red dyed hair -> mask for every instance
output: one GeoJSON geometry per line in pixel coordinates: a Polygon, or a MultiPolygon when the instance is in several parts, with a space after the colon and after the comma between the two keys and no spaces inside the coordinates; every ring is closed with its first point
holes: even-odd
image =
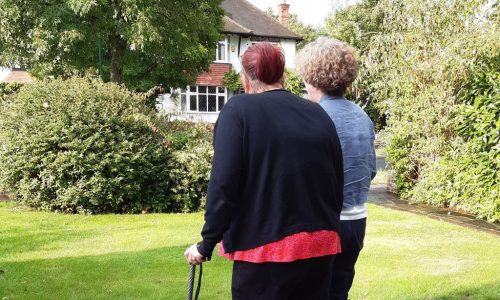
{"type": "Polygon", "coordinates": [[[270,43],[264,42],[260,43],[257,43],[248,48],[242,56],[241,61],[246,74],[251,80],[256,80],[268,84],[278,83],[283,76],[285,65],[285,58],[281,48],[270,43]]]}

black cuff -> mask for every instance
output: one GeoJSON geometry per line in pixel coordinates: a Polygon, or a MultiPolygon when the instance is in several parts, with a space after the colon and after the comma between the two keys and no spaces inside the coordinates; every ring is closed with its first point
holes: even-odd
{"type": "Polygon", "coordinates": [[[197,248],[198,251],[201,255],[209,260],[211,258],[214,247],[215,249],[216,243],[214,243],[206,241],[202,241],[196,244],[197,248]]]}

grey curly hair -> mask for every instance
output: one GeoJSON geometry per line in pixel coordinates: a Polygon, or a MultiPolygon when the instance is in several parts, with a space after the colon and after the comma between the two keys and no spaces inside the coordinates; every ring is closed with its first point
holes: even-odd
{"type": "Polygon", "coordinates": [[[298,72],[306,83],[320,89],[327,94],[332,95],[343,95],[358,75],[359,65],[356,52],[353,47],[343,42],[331,38],[320,37],[315,41],[305,46],[298,54],[296,60],[296,67],[298,72]]]}

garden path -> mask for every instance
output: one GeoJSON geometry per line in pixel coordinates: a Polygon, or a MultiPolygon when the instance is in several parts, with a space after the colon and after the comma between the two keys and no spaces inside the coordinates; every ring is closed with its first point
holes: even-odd
{"type": "MultiPolygon", "coordinates": [[[[432,206],[424,204],[415,204],[401,199],[395,194],[388,191],[387,184],[379,184],[377,185],[372,185],[368,198],[368,202],[385,207],[397,210],[404,211],[424,215],[428,217],[442,221],[448,222],[490,233],[500,237],[500,223],[490,223],[486,221],[477,219],[474,216],[459,212],[451,209],[432,206]]],[[[377,168],[379,171],[385,169],[386,166],[385,157],[378,156],[377,159],[377,168]]]]}

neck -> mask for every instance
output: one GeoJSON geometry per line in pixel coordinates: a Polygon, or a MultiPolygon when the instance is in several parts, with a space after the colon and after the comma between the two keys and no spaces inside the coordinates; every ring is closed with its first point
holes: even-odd
{"type": "Polygon", "coordinates": [[[271,84],[271,85],[261,83],[258,86],[252,87],[249,93],[253,94],[260,93],[268,91],[275,90],[283,89],[283,85],[280,83],[271,84]]]}
{"type": "Polygon", "coordinates": [[[308,95],[308,99],[311,101],[315,102],[319,102],[320,101],[322,97],[326,95],[327,94],[320,89],[306,83],[306,88],[308,95]]]}

